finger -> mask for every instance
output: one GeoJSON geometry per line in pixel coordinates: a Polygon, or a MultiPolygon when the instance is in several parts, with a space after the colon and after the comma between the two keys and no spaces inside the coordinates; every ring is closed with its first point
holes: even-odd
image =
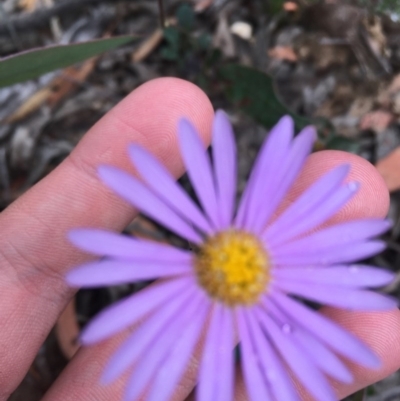
{"type": "Polygon", "coordinates": [[[1,359],[0,364],[8,369],[0,369],[0,399],[4,399],[19,383],[41,344],[72,293],[64,283],[63,273],[85,257],[66,241],[66,234],[70,228],[79,226],[98,227],[120,230],[133,218],[132,208],[118,198],[102,184],[97,177],[96,170],[99,165],[106,163],[126,169],[132,169],[127,157],[127,145],[135,141],[150,149],[177,177],[183,170],[175,134],[178,120],[184,116],[190,118],[200,131],[204,141],[208,143],[213,112],[211,104],[202,91],[190,83],[176,79],[169,78],[152,81],[138,88],[105,116],[91,129],[72,153],[59,167],[3,212],[0,218],[0,285],[1,359]]]}
{"type": "MultiPolygon", "coordinates": [[[[342,163],[350,163],[352,167],[350,179],[360,181],[363,187],[360,191],[344,210],[336,217],[336,221],[346,220],[354,218],[381,217],[387,213],[388,202],[385,184],[372,166],[361,158],[342,152],[320,152],[310,157],[298,181],[288,196],[286,203],[290,203],[315,180],[321,175],[335,166],[342,163]]],[[[106,400],[117,400],[121,399],[126,380],[126,376],[109,386],[103,386],[98,382],[107,361],[111,354],[125,338],[126,333],[89,348],[81,349],[46,396],[44,401],[73,400],[85,401],[95,399],[99,401],[106,400]]],[[[198,347],[194,357],[188,367],[187,371],[175,393],[174,400],[183,400],[192,390],[196,381],[197,368],[201,353],[200,347],[198,347]]],[[[236,390],[238,399],[245,393],[245,389],[239,383],[236,390]]]]}

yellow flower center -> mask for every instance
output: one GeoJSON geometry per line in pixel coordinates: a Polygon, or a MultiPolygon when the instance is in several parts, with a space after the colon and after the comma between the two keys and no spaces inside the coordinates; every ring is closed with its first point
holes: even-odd
{"type": "Polygon", "coordinates": [[[238,305],[251,305],[258,301],[259,297],[265,291],[266,286],[270,279],[269,268],[269,261],[268,256],[261,242],[253,235],[242,231],[228,230],[230,231],[221,232],[207,239],[200,249],[195,260],[195,268],[197,275],[198,281],[211,297],[231,306],[238,305]]]}

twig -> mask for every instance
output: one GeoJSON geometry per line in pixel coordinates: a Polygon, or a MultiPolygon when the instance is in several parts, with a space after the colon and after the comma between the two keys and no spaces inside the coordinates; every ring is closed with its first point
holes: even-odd
{"type": "Polygon", "coordinates": [[[162,29],[166,28],[165,27],[165,16],[163,0],[158,0],[159,14],[160,24],[162,29]]]}
{"type": "Polygon", "coordinates": [[[22,47],[21,42],[16,31],[15,32],[15,28],[8,17],[8,16],[4,10],[4,8],[2,4],[0,4],[0,19],[6,22],[3,23],[6,32],[8,32],[15,45],[18,49],[18,50],[22,50],[22,47]]]}
{"type": "MultiPolygon", "coordinates": [[[[54,17],[78,12],[76,11],[87,7],[88,5],[106,3],[115,3],[115,0],[63,0],[55,3],[54,7],[40,9],[32,13],[19,15],[18,16],[8,17],[6,22],[0,22],[0,35],[10,33],[10,25],[16,31],[28,31],[34,29],[41,28],[47,25],[50,19],[54,17]]],[[[138,0],[123,0],[126,2],[132,2],[138,0]]]]}
{"type": "MultiPolygon", "coordinates": [[[[62,37],[62,33],[61,26],[59,18],[55,17],[54,17],[50,19],[50,25],[55,41],[58,42],[60,41],[62,37]]],[[[52,0],[41,0],[45,8],[50,8],[54,7],[54,1],[52,0]]]]}

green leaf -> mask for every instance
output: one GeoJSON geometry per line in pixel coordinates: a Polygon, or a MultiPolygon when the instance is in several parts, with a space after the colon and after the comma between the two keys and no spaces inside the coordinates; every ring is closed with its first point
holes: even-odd
{"type": "Polygon", "coordinates": [[[356,141],[346,137],[340,135],[336,135],[331,138],[325,143],[325,147],[328,149],[341,150],[352,153],[357,154],[359,150],[360,146],[360,144],[356,141]]]}
{"type": "Polygon", "coordinates": [[[365,389],[362,389],[358,391],[351,396],[350,395],[349,400],[354,401],[365,401],[366,399],[366,393],[365,389]]]}
{"type": "Polygon", "coordinates": [[[179,26],[183,28],[184,29],[189,31],[193,29],[195,21],[195,14],[193,8],[188,4],[182,4],[178,9],[176,14],[177,16],[179,26]]]}
{"type": "Polygon", "coordinates": [[[275,14],[282,12],[284,3],[286,1],[282,0],[271,0],[269,3],[269,9],[270,13],[275,14]]]}
{"type": "Polygon", "coordinates": [[[179,54],[175,49],[169,48],[163,48],[161,51],[161,57],[169,61],[175,61],[179,59],[179,54]]]}
{"type": "Polygon", "coordinates": [[[229,100],[233,102],[237,107],[252,117],[259,123],[267,128],[271,128],[283,115],[288,114],[292,116],[296,124],[297,129],[301,129],[305,126],[310,124],[310,120],[297,115],[287,108],[278,98],[274,90],[272,78],[264,73],[255,69],[235,64],[231,64],[220,69],[220,75],[227,83],[226,94],[229,100]]]}
{"type": "Polygon", "coordinates": [[[196,42],[197,46],[200,50],[207,50],[211,47],[212,39],[210,35],[206,34],[202,34],[197,38],[196,42]]]}
{"type": "Polygon", "coordinates": [[[166,29],[165,27],[163,34],[164,34],[164,38],[170,47],[171,48],[175,50],[178,50],[180,46],[181,38],[180,33],[177,28],[173,27],[167,27],[166,29]]]}
{"type": "Polygon", "coordinates": [[[132,41],[135,38],[131,36],[116,37],[69,45],[59,45],[36,49],[14,55],[0,60],[0,88],[31,79],[36,78],[46,73],[75,64],[84,60],[132,41]]]}

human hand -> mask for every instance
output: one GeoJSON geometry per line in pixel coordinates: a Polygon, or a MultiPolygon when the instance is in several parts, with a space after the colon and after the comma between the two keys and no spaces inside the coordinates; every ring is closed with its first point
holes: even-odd
{"type": "MultiPolygon", "coordinates": [[[[93,227],[122,230],[136,213],[103,185],[97,177],[96,170],[101,163],[132,170],[126,151],[128,143],[137,142],[152,151],[177,176],[183,172],[175,135],[178,118],[186,116],[197,126],[207,144],[210,140],[210,130],[213,113],[209,101],[199,89],[184,81],[173,79],[159,79],[148,83],[139,88],[113,109],[91,129],[71,155],[54,171],[2,213],[0,217],[0,261],[2,268],[0,272],[0,320],[2,329],[0,335],[0,400],[5,400],[23,378],[44,339],[72,295],[64,280],[64,272],[83,261],[86,256],[76,250],[66,239],[66,233],[73,227],[93,227]]],[[[379,371],[370,371],[351,364],[356,380],[350,385],[334,384],[340,398],[386,376],[399,368],[400,344],[400,315],[398,311],[382,313],[356,313],[323,308],[324,313],[360,337],[381,357],[383,364],[379,371]]],[[[388,197],[384,183],[371,165],[359,157],[342,152],[324,151],[311,155],[301,176],[287,198],[288,203],[321,175],[335,166],[346,162],[352,165],[349,179],[358,181],[362,184],[359,192],[335,218],[335,222],[361,218],[386,216],[388,206],[388,197]]],[[[99,383],[99,378],[109,356],[127,334],[123,333],[98,345],[80,350],[44,398],[48,401],[66,400],[83,401],[121,400],[125,377],[106,388],[99,383]]],[[[174,396],[174,400],[185,400],[195,384],[197,361],[196,355],[174,396]]],[[[237,382],[236,400],[247,400],[240,375],[237,382]]]]}

